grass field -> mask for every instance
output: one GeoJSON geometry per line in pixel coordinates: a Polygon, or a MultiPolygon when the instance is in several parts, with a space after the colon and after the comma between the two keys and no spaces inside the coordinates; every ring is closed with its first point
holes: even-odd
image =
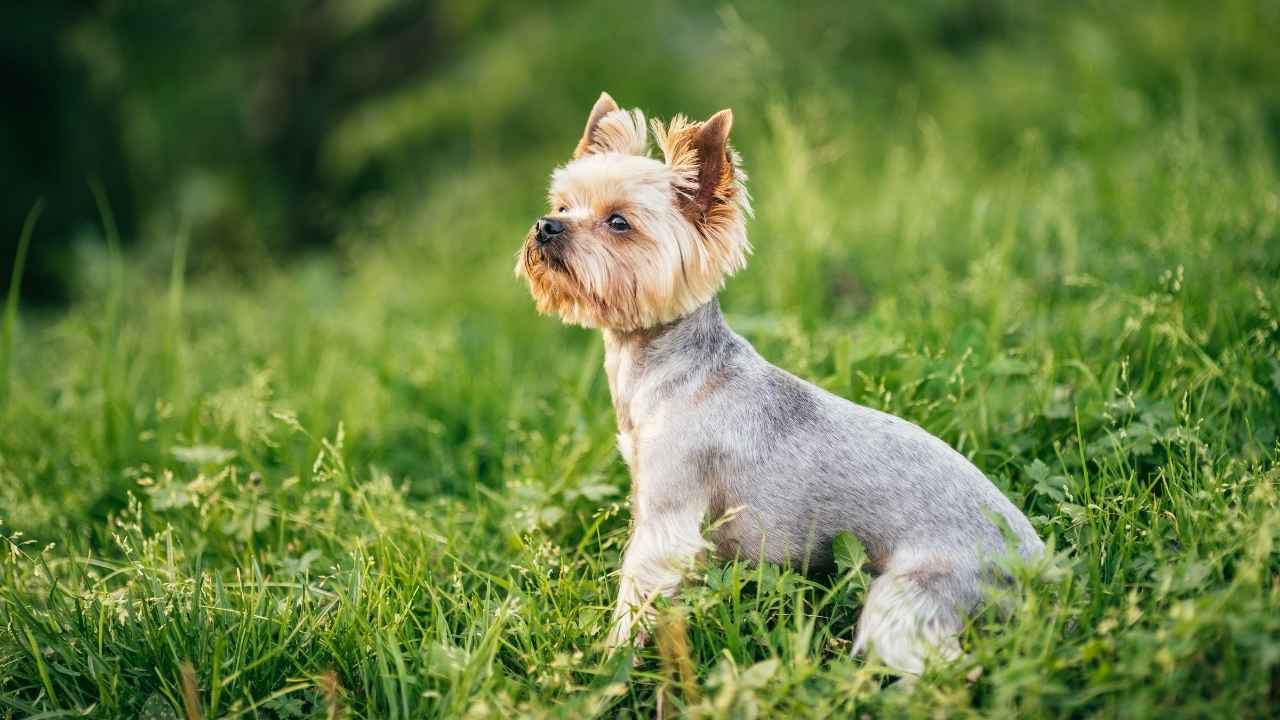
{"type": "Polygon", "coordinates": [[[666,711],[702,717],[973,716],[1269,717],[1280,708],[1280,167],[1280,10],[1272,3],[1043,6],[991,3],[987,26],[951,28],[946,1],[918,10],[796,13],[761,3],[706,14],[704,36],[665,26],[666,2],[611,27],[640,35],[626,66],[591,65],[611,45],[594,6],[500,30],[430,84],[367,109],[335,138],[327,161],[346,168],[382,157],[392,188],[342,219],[339,248],[266,266],[250,277],[221,272],[178,230],[124,252],[104,201],[103,236],[84,247],[78,299],[61,311],[5,310],[0,396],[0,717],[653,717],[660,696],[666,711]],[[846,398],[909,418],[955,445],[1020,506],[1055,550],[1051,568],[1022,582],[1011,621],[980,618],[965,636],[966,658],[902,689],[848,651],[866,578],[856,566],[821,578],[774,566],[710,566],[669,607],[663,646],[609,659],[601,650],[629,515],[598,336],[539,316],[511,268],[521,235],[541,210],[547,172],[566,157],[600,88],[655,115],[705,115],[731,104],[756,206],[753,261],[721,297],[730,323],[773,362],[846,398]],[[553,30],[579,40],[559,54],[531,53],[529,40],[553,30]],[[403,154],[385,147],[403,134],[427,140],[403,154]]]}

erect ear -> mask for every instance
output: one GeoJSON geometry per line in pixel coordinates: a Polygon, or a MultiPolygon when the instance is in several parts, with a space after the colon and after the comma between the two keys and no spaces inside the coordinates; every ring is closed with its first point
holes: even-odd
{"type": "Polygon", "coordinates": [[[606,92],[602,92],[592,108],[583,134],[573,154],[574,160],[589,152],[602,119],[610,113],[619,109],[619,107],[612,97],[606,92]]]}
{"type": "Polygon", "coordinates": [[[694,199],[698,209],[704,216],[716,202],[726,202],[732,197],[734,176],[733,159],[728,140],[734,116],[729,108],[716,113],[697,129],[692,142],[698,158],[698,184],[694,199]]]}

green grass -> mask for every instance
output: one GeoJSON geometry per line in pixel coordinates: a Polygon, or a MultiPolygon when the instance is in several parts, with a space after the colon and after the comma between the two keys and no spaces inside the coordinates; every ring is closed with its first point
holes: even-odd
{"type": "Polygon", "coordinates": [[[113,237],[85,248],[80,298],[62,313],[5,315],[7,392],[0,418],[0,717],[262,717],[652,716],[661,693],[667,709],[700,716],[1269,716],[1280,703],[1280,155],[1278,14],[1268,4],[1160,5],[1130,16],[1103,5],[1042,8],[992,4],[997,30],[959,47],[937,32],[955,2],[917,10],[783,16],[766,4],[704,16],[706,44],[664,30],[663,6],[637,20],[636,64],[583,71],[530,114],[539,79],[587,63],[599,47],[597,7],[504,28],[427,86],[367,107],[332,149],[341,164],[379,163],[392,189],[344,219],[340,248],[242,276],[184,270],[188,258],[209,257],[179,229],[121,257],[113,237]],[[1053,570],[1022,582],[1011,621],[981,618],[965,638],[966,660],[932,670],[912,688],[885,690],[883,673],[848,654],[865,578],[855,569],[812,579],[781,567],[711,566],[674,601],[667,665],[656,647],[610,660],[601,649],[629,514],[597,335],[539,317],[511,270],[518,240],[541,207],[546,172],[570,150],[598,89],[662,115],[732,107],[756,202],[755,257],[722,297],[730,322],[774,362],[847,398],[918,421],[970,457],[1017,503],[1056,550],[1053,570]],[[582,34],[582,48],[530,55],[528,37],[550,26],[582,34]],[[483,113],[467,116],[456,108],[478,86],[483,113]],[[465,122],[466,151],[438,149],[465,122]],[[685,646],[693,676],[677,672],[685,646]]]}

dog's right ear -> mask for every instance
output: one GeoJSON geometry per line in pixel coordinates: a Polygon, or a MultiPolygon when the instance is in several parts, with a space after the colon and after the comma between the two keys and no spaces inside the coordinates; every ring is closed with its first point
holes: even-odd
{"type": "Polygon", "coordinates": [[[583,134],[573,154],[574,160],[591,151],[592,145],[596,143],[596,135],[601,122],[607,114],[620,109],[612,97],[606,92],[602,92],[592,108],[583,134]]]}
{"type": "Polygon", "coordinates": [[[733,113],[729,108],[718,112],[698,127],[694,134],[692,144],[698,155],[698,187],[694,198],[697,208],[704,220],[716,203],[727,204],[735,192],[734,186],[735,172],[733,164],[734,159],[728,141],[733,122],[733,113]]]}

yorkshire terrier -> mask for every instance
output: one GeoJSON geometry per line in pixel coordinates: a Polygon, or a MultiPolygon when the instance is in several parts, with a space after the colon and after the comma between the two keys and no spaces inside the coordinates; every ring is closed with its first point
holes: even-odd
{"type": "Polygon", "coordinates": [[[611,648],[644,641],[657,596],[673,594],[704,549],[723,559],[760,560],[819,568],[833,564],[832,538],[847,530],[863,542],[873,576],[856,631],[854,651],[875,653],[885,665],[907,675],[920,675],[928,658],[954,659],[960,655],[958,635],[1000,571],[1002,557],[1037,558],[1044,546],[1025,516],[970,462],[946,443],[906,420],[847,401],[770,364],[725,323],[716,295],[728,277],[743,268],[751,250],[745,225],[752,212],[740,156],[728,144],[733,112],[724,109],[701,123],[681,117],[649,126],[663,159],[648,156],[649,134],[640,110],[623,110],[604,92],[596,102],[571,160],[551,174],[550,212],[536,221],[518,254],[516,273],[526,279],[539,311],[603,333],[606,372],[616,414],[619,450],[631,473],[632,532],[622,562],[620,588],[608,641],[611,648]]]}

